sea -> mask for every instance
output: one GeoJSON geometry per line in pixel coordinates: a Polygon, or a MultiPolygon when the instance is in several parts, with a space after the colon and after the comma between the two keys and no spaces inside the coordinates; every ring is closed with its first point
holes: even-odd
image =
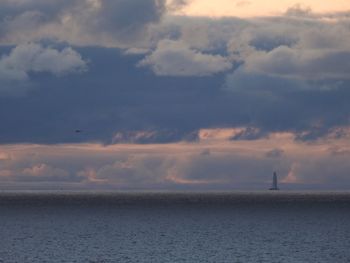
{"type": "Polygon", "coordinates": [[[279,263],[283,262],[300,263],[343,263],[350,262],[350,193],[344,192],[211,192],[207,193],[177,192],[73,192],[55,191],[13,192],[0,192],[0,262],[10,263],[55,262],[86,262],[90,263],[117,262],[147,262],[151,263],[184,262],[210,262],[245,263],[254,262],[279,263]]]}

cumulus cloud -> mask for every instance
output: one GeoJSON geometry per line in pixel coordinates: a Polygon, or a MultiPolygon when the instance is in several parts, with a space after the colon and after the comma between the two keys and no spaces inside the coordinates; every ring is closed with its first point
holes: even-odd
{"type": "Polygon", "coordinates": [[[70,182],[75,179],[79,179],[80,178],[71,177],[70,174],[66,170],[52,167],[46,164],[38,164],[28,168],[23,169],[19,175],[17,174],[14,178],[19,181],[37,181],[41,182],[46,181],[70,181],[70,182]]]}
{"type": "Polygon", "coordinates": [[[349,156],[350,154],[350,149],[346,147],[342,147],[337,145],[333,146],[332,145],[329,149],[329,152],[331,156],[349,156]]]}
{"type": "Polygon", "coordinates": [[[31,43],[19,45],[12,50],[10,54],[1,58],[0,63],[4,71],[9,70],[13,70],[19,72],[46,72],[58,75],[79,72],[85,70],[86,66],[86,63],[78,53],[71,48],[65,48],[61,51],[49,47],[45,48],[39,44],[31,43]]]}
{"type": "MultiPolygon", "coordinates": [[[[52,93],[38,92],[27,100],[13,100],[1,101],[2,108],[0,116],[5,124],[1,129],[1,142],[23,142],[50,143],[80,141],[99,141],[105,143],[145,143],[182,141],[188,134],[209,127],[253,127],[262,132],[246,134],[237,137],[237,141],[249,138],[255,139],[275,131],[291,131],[310,135],[301,138],[316,138],[324,135],[334,127],[348,125],[348,61],[350,31],[346,14],[300,15],[244,19],[172,16],[169,12],[173,5],[180,9],[185,1],[117,1],[105,0],[43,1],[21,1],[7,0],[0,2],[0,42],[19,44],[31,39],[48,39],[45,43],[54,43],[58,40],[72,46],[91,61],[90,74],[85,74],[83,78],[73,75],[62,78],[47,78],[48,74],[60,75],[81,70],[78,66],[74,68],[61,49],[52,48],[69,63],[48,63],[35,59],[34,67],[13,63],[11,67],[2,66],[2,92],[25,90],[34,83],[49,88],[52,93]],[[71,127],[79,126],[88,131],[78,136],[67,132],[67,125],[71,127]],[[71,101],[80,99],[83,92],[87,101],[78,107],[71,101]],[[38,110],[43,107],[50,113],[50,119],[38,110]],[[14,121],[3,112],[13,112],[14,121]],[[148,67],[155,72],[155,77],[147,71],[148,67]],[[20,133],[25,126],[27,133],[20,133]],[[134,67],[139,63],[143,67],[134,67]],[[18,121],[25,119],[26,123],[18,121]]],[[[9,53],[8,49],[2,53],[9,53]]]]}
{"type": "Polygon", "coordinates": [[[249,127],[238,132],[231,137],[231,140],[255,140],[264,136],[267,136],[267,134],[263,131],[257,128],[249,127]]]}
{"type": "Polygon", "coordinates": [[[170,11],[178,11],[180,8],[180,10],[190,3],[192,1],[190,0],[168,0],[167,3],[167,9],[170,11]]]}
{"type": "Polygon", "coordinates": [[[305,81],[326,80],[341,80],[348,79],[349,64],[347,63],[350,50],[350,47],[347,40],[350,36],[350,32],[346,26],[347,22],[340,18],[333,23],[328,22],[319,17],[310,17],[306,18],[302,17],[293,18],[285,17],[278,17],[276,18],[267,18],[254,21],[252,25],[246,27],[240,31],[238,37],[232,37],[228,45],[228,50],[231,58],[241,63],[240,70],[252,75],[258,75],[289,79],[297,79],[305,81]]]}
{"type": "Polygon", "coordinates": [[[167,180],[167,174],[169,169],[171,169],[171,165],[174,165],[174,161],[169,160],[165,157],[154,155],[144,156],[133,156],[126,158],[117,161],[112,164],[104,166],[100,168],[96,171],[96,175],[95,179],[100,180],[119,187],[133,187],[137,188],[142,187],[150,187],[158,185],[165,184],[167,180]]]}
{"type": "MultiPolygon", "coordinates": [[[[104,40],[111,45],[113,45],[113,43],[122,45],[131,41],[133,42],[139,40],[139,37],[146,37],[143,35],[147,30],[147,28],[150,24],[158,22],[166,10],[165,2],[161,0],[138,0],[134,1],[120,0],[106,0],[102,1],[92,1],[93,5],[86,7],[86,3],[80,3],[84,6],[78,6],[73,14],[68,12],[65,17],[65,22],[67,26],[76,25],[78,32],[81,36],[86,35],[93,39],[97,36],[104,40]]],[[[66,26],[65,29],[70,30],[66,26]]]]}
{"type": "Polygon", "coordinates": [[[189,48],[185,43],[169,40],[162,40],[158,45],[156,50],[150,55],[140,62],[139,66],[150,66],[154,72],[156,74],[160,76],[209,76],[218,73],[227,71],[232,68],[232,64],[225,57],[218,55],[205,54],[189,48]]]}
{"type": "Polygon", "coordinates": [[[308,80],[329,79],[346,79],[350,78],[348,73],[350,69],[350,64],[348,63],[350,56],[350,51],[332,50],[305,50],[283,46],[281,46],[267,53],[260,52],[247,58],[245,62],[244,69],[249,72],[267,75],[278,76],[289,78],[299,78],[308,80]]]}
{"type": "Polygon", "coordinates": [[[198,140],[198,131],[190,131],[162,130],[146,130],[144,131],[135,131],[117,132],[114,136],[112,140],[112,144],[126,143],[143,144],[149,144],[154,143],[154,144],[174,142],[183,141],[194,141],[198,140]]]}
{"type": "Polygon", "coordinates": [[[59,28],[65,12],[72,9],[78,2],[78,0],[65,0],[53,1],[31,0],[26,1],[18,0],[5,0],[0,2],[0,44],[16,45],[28,41],[33,41],[52,36],[59,32],[58,28],[59,28]]]}
{"type": "Polygon", "coordinates": [[[8,86],[12,85],[15,87],[21,86],[22,82],[30,80],[30,73],[50,73],[58,76],[67,74],[78,73],[86,70],[87,66],[87,62],[82,59],[81,55],[69,47],[62,50],[58,50],[50,47],[43,47],[41,44],[29,43],[27,44],[19,45],[11,50],[10,54],[2,56],[0,59],[0,83],[3,84],[1,89],[6,89],[11,92],[8,86]]]}
{"type": "Polygon", "coordinates": [[[119,47],[141,48],[150,41],[147,33],[150,26],[159,22],[166,13],[180,8],[186,4],[186,1],[170,0],[136,0],[132,1],[120,0],[76,0],[68,1],[64,0],[54,1],[25,1],[7,0],[0,3],[0,43],[5,43],[14,45],[28,40],[35,41],[39,41],[44,38],[51,38],[69,42],[78,45],[97,45],[119,47]]]}
{"type": "Polygon", "coordinates": [[[312,13],[312,9],[310,7],[301,5],[302,4],[297,4],[293,6],[288,8],[285,14],[288,16],[297,16],[295,17],[301,16],[301,17],[310,15],[312,13]]]}
{"type": "Polygon", "coordinates": [[[21,169],[17,168],[11,170],[7,169],[0,170],[0,180],[4,182],[15,182],[28,183],[32,182],[41,183],[67,182],[72,183],[76,182],[80,182],[85,179],[84,177],[73,175],[64,169],[60,168],[56,168],[46,164],[39,163],[32,166],[21,169]]]}
{"type": "Polygon", "coordinates": [[[346,59],[350,48],[347,40],[350,34],[345,17],[337,14],[307,15],[312,11],[298,4],[290,8],[284,16],[259,19],[236,19],[232,18],[220,19],[177,17],[171,16],[171,10],[181,8],[188,3],[183,0],[137,0],[133,1],[119,0],[115,1],[111,0],[37,1],[25,1],[5,0],[0,5],[0,42],[15,44],[30,40],[56,39],[78,45],[93,45],[124,48],[131,51],[128,53],[153,50],[140,64],[150,66],[157,75],[168,76],[207,76],[228,70],[232,67],[230,62],[244,63],[248,71],[253,71],[290,78],[311,79],[344,78],[348,70],[346,59]],[[335,23],[329,23],[326,19],[333,19],[335,23]],[[230,59],[226,59],[225,52],[230,59]]]}

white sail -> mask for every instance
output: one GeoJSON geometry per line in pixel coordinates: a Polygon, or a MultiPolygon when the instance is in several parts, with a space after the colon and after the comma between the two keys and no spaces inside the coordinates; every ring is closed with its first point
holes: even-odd
{"type": "Polygon", "coordinates": [[[277,176],[276,172],[274,172],[273,177],[272,188],[271,186],[270,190],[279,190],[278,185],[277,176]]]}

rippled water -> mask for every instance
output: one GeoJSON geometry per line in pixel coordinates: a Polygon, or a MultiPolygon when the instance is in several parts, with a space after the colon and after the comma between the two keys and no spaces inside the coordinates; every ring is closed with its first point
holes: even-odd
{"type": "Polygon", "coordinates": [[[84,193],[1,193],[0,198],[0,262],[171,262],[316,262],[335,263],[350,262],[350,195],[346,194],[260,193],[183,194],[147,193],[140,194],[84,193]]]}

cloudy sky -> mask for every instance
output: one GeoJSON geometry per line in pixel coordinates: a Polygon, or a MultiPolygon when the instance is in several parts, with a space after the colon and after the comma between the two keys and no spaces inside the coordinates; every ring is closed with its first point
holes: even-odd
{"type": "Polygon", "coordinates": [[[263,189],[269,188],[273,170],[277,172],[284,189],[350,189],[350,2],[346,0],[281,0],[277,1],[247,0],[1,0],[0,5],[0,189],[74,189],[199,190],[263,189]]]}

